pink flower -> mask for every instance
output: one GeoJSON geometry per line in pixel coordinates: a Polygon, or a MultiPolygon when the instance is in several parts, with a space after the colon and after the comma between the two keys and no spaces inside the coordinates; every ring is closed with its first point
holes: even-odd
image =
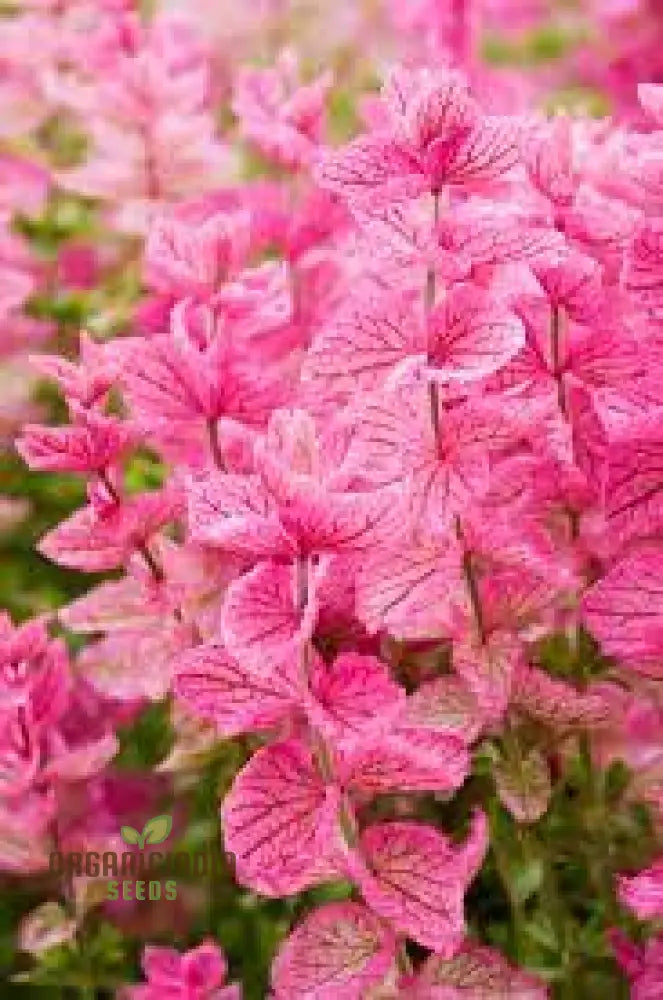
{"type": "Polygon", "coordinates": [[[117,378],[117,366],[106,346],[95,342],[88,333],[82,332],[80,336],[80,357],[77,364],[58,356],[50,355],[33,355],[31,359],[33,366],[42,374],[55,380],[60,386],[68,401],[78,404],[85,408],[90,408],[102,401],[117,378]]]}
{"type": "Polygon", "coordinates": [[[59,252],[57,264],[59,282],[65,288],[77,291],[84,291],[92,289],[98,282],[100,278],[100,259],[95,247],[91,244],[79,243],[69,243],[59,252]]]}
{"type": "Polygon", "coordinates": [[[649,868],[632,877],[622,876],[619,881],[619,895],[622,903],[630,909],[642,920],[654,919],[663,915],[663,861],[659,860],[649,868]]]}
{"type": "Polygon", "coordinates": [[[635,946],[621,932],[614,930],[611,935],[613,948],[619,963],[629,979],[632,1000],[655,1000],[659,996],[663,979],[663,941],[659,935],[651,939],[643,946],[635,946]]]}
{"type": "Polygon", "coordinates": [[[35,620],[15,629],[6,616],[1,616],[0,625],[0,867],[28,872],[47,867],[49,850],[53,847],[54,821],[57,814],[58,795],[70,782],[91,777],[101,771],[118,750],[118,744],[108,720],[93,717],[99,708],[97,700],[85,695],[85,685],[73,676],[63,642],[49,640],[43,624],[35,620]],[[32,833],[30,846],[25,845],[25,831],[28,827],[32,833]]]}
{"type": "Polygon", "coordinates": [[[73,97],[75,108],[83,117],[92,138],[92,153],[86,162],[60,173],[59,182],[68,190],[109,203],[115,223],[121,230],[144,232],[152,219],[168,202],[184,197],[192,186],[207,191],[220,180],[227,166],[226,149],[217,137],[210,102],[208,55],[188,22],[164,14],[145,29],[132,25],[120,45],[115,46],[112,66],[101,65],[99,73],[73,97]]]}
{"type": "Polygon", "coordinates": [[[281,52],[274,67],[265,70],[244,68],[238,73],[233,102],[233,110],[239,120],[242,135],[259,149],[266,157],[287,168],[296,169],[309,164],[323,137],[325,99],[332,82],[331,73],[324,73],[309,84],[300,85],[298,61],[294,52],[287,50],[281,52]]]}
{"type": "Polygon", "coordinates": [[[182,954],[170,948],[147,944],[143,953],[142,964],[147,983],[143,985],[125,987],[120,994],[128,1000],[156,1000],[161,997],[170,1000],[240,1000],[241,994],[239,986],[224,986],[227,973],[227,965],[222,949],[211,939],[182,954]]]}
{"type": "Polygon", "coordinates": [[[218,290],[246,255],[248,219],[244,214],[216,213],[195,226],[189,222],[173,217],[156,220],[149,233],[145,254],[145,274],[148,284],[156,291],[169,294],[176,300],[189,297],[207,300],[218,290]]]}
{"type": "Polygon", "coordinates": [[[427,191],[437,195],[447,186],[467,188],[483,184],[507,172],[518,160],[519,125],[516,119],[485,117],[469,92],[466,81],[456,72],[423,70],[417,71],[395,70],[383,89],[379,113],[372,131],[337,152],[328,152],[323,156],[318,169],[319,182],[352,202],[382,204],[415,196],[427,191]]]}

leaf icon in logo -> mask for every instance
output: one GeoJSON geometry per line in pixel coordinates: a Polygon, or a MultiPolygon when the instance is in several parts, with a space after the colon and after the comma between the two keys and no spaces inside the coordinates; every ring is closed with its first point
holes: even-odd
{"type": "Polygon", "coordinates": [[[121,836],[125,843],[129,845],[140,843],[141,837],[140,833],[131,826],[127,825],[121,827],[121,836]]]}
{"type": "Polygon", "coordinates": [[[145,844],[159,844],[166,840],[170,833],[172,828],[172,816],[164,814],[148,820],[144,827],[142,834],[142,842],[141,847],[145,844]]]}

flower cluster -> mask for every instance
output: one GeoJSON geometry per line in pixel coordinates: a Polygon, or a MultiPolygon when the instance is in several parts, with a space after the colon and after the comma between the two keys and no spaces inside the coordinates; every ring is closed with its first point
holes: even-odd
{"type": "MultiPolygon", "coordinates": [[[[361,107],[362,128],[344,144],[333,144],[327,111],[333,74],[308,75],[288,49],[268,65],[231,72],[234,129],[221,137],[213,110],[223,86],[209,50],[191,24],[168,12],[144,24],[126,2],[52,4],[14,17],[0,97],[18,131],[48,128],[50,112],[89,138],[82,161],[53,168],[53,189],[95,212],[115,265],[140,268],[140,287],[121,337],[81,332],[75,359],[53,351],[33,355],[34,370],[56,384],[67,406],[67,424],[24,423],[15,448],[32,471],[76,476],[86,485],[85,503],[40,538],[39,553],[62,568],[106,576],[44,621],[0,625],[0,865],[23,873],[40,870],[62,838],[64,804],[81,783],[99,791],[119,746],[113,728],[148,704],[172,698],[176,725],[197,724],[212,742],[236,740],[244,759],[220,805],[221,833],[239,885],[262,897],[282,898],[340,883],[345,896],[310,909],[279,946],[270,974],[273,1000],[424,1000],[469,996],[546,997],[546,980],[514,966],[466,920],[466,896],[487,865],[502,863],[490,839],[504,815],[525,832],[551,809],[560,771],[576,755],[596,774],[618,759],[630,767],[628,796],[650,806],[655,839],[663,826],[661,668],[663,653],[663,86],[643,85],[638,93],[646,131],[600,121],[494,111],[483,99],[471,17],[432,24],[438,5],[419,3],[401,23],[421,27],[463,67],[396,66],[361,107]],[[44,31],[50,45],[25,105],[26,33],[44,31]],[[130,463],[150,455],[160,482],[135,484],[130,463]],[[50,639],[46,624],[85,639],[72,665],[62,639],[50,639]],[[554,675],[545,652],[555,643],[569,653],[566,676],[554,675]],[[241,178],[237,161],[262,164],[262,177],[241,178]]],[[[36,215],[46,203],[49,176],[13,154],[0,163],[0,319],[1,345],[49,334],[22,311],[39,286],[62,282],[63,264],[41,277],[28,243],[8,229],[12,210],[36,215]]],[[[219,946],[208,941],[184,955],[152,946],[144,954],[145,985],[127,988],[126,997],[238,997],[219,946]]],[[[663,982],[658,937],[640,947],[615,930],[611,941],[637,998],[653,997],[663,982]]],[[[618,877],[618,900],[642,921],[663,917],[663,862],[618,877]]],[[[113,281],[113,267],[99,257],[83,285],[113,281]]],[[[67,275],[91,262],[74,247],[67,275]]]]}
{"type": "Polygon", "coordinates": [[[35,872],[47,868],[49,855],[63,834],[58,822],[63,803],[70,788],[95,776],[117,753],[118,745],[110,724],[113,716],[112,710],[85,680],[73,675],[63,643],[59,640],[50,641],[43,626],[35,621],[15,629],[4,615],[0,622],[0,679],[2,698],[0,717],[0,749],[2,764],[0,788],[0,863],[3,869],[18,872],[35,872]]]}

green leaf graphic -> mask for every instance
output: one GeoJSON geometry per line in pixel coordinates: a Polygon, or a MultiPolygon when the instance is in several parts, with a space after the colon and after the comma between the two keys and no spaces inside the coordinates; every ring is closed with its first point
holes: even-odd
{"type": "Polygon", "coordinates": [[[143,843],[152,844],[161,844],[169,835],[172,828],[172,816],[164,814],[148,820],[144,827],[142,834],[142,839],[143,843]]]}
{"type": "Polygon", "coordinates": [[[141,839],[139,832],[129,825],[121,826],[121,836],[126,844],[138,844],[141,839]]]}

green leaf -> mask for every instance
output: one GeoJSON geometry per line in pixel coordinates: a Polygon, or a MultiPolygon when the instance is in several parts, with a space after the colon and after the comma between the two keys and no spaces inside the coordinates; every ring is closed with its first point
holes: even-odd
{"type": "Polygon", "coordinates": [[[538,914],[537,919],[526,924],[525,929],[526,933],[536,942],[540,945],[551,951],[558,951],[559,944],[555,930],[551,918],[545,914],[538,914]]]}
{"type": "Polygon", "coordinates": [[[142,837],[144,843],[151,844],[159,844],[166,840],[170,833],[172,828],[172,817],[168,815],[164,814],[155,817],[147,821],[143,830],[142,837]]]}
{"type": "Polygon", "coordinates": [[[521,866],[513,866],[511,892],[513,899],[519,903],[525,903],[540,887],[543,881],[544,867],[540,859],[532,858],[521,866]]]}
{"type": "Polygon", "coordinates": [[[174,737],[170,717],[170,705],[165,701],[150,704],[130,725],[120,727],[118,734],[122,750],[114,763],[123,770],[140,770],[153,767],[163,760],[171,750],[174,737]]]}
{"type": "Polygon", "coordinates": [[[126,844],[138,844],[141,838],[139,832],[129,825],[121,826],[121,836],[126,844]]]}

